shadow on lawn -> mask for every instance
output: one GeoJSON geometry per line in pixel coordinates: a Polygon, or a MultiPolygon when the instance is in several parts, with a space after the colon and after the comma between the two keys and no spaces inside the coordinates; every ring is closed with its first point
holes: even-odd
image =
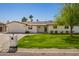
{"type": "Polygon", "coordinates": [[[79,36],[74,36],[70,37],[72,36],[66,36],[68,37],[64,38],[65,42],[66,42],[70,44],[79,44],[79,36]]]}

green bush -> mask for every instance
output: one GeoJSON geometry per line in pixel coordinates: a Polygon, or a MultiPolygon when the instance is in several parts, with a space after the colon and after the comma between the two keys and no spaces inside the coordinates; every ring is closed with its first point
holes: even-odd
{"type": "Polygon", "coordinates": [[[50,34],[53,34],[53,31],[50,31],[50,34]]]}
{"type": "Polygon", "coordinates": [[[29,31],[25,31],[25,33],[31,33],[29,31]]]}

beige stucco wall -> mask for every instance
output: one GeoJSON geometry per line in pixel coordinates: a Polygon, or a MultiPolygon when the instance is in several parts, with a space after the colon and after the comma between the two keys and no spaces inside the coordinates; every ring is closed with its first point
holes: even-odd
{"type": "MultiPolygon", "coordinates": [[[[65,29],[64,27],[66,26],[57,26],[57,29],[55,29],[54,30],[53,25],[49,25],[51,26],[48,26],[48,33],[50,33],[50,31],[54,31],[52,32],[58,31],[58,33],[61,33],[62,30],[64,34],[65,33],[67,32],[65,31],[69,31],[70,33],[70,26],[69,29],[65,29]]],[[[75,33],[79,33],[79,26],[74,26],[73,29],[74,34],[75,33]]]]}
{"type": "Polygon", "coordinates": [[[41,33],[42,32],[44,32],[44,26],[39,26],[41,27],[36,30],[41,33]]]}
{"type": "Polygon", "coordinates": [[[53,30],[53,27],[54,26],[50,25],[48,27],[48,33],[51,33],[49,32],[53,30]]]}
{"type": "Polygon", "coordinates": [[[35,25],[32,26],[31,24],[32,28],[33,29],[28,29],[29,26],[27,26],[27,31],[32,32],[30,33],[34,33],[41,32],[39,33],[44,32],[44,26],[40,26],[40,28],[37,27],[39,26],[33,26],[35,25]]]}
{"type": "Polygon", "coordinates": [[[75,33],[79,33],[79,26],[74,26],[73,29],[74,34],[75,33]]]}
{"type": "Polygon", "coordinates": [[[7,26],[6,31],[9,32],[20,32],[24,33],[26,30],[27,29],[25,24],[17,23],[18,22],[13,22],[6,25],[7,26]]]}
{"type": "Polygon", "coordinates": [[[28,29],[29,26],[27,26],[27,31],[31,32],[32,33],[44,33],[44,27],[46,26],[41,26],[41,25],[37,26],[39,25],[35,26],[34,25],[32,26],[31,24],[32,28],[33,29],[28,29]],[[38,29],[39,26],[41,27],[39,28],[38,29]]]}
{"type": "Polygon", "coordinates": [[[52,32],[58,31],[56,32],[61,33],[63,30],[63,33],[67,33],[65,32],[68,31],[70,32],[70,27],[67,29],[63,28],[66,26],[57,26],[56,30],[54,27],[53,29],[53,25],[49,25],[48,28],[48,33],[50,33],[50,31],[54,31],[52,32]]]}
{"type": "Polygon", "coordinates": [[[37,26],[32,26],[32,29],[28,29],[29,26],[27,26],[27,31],[28,31],[32,33],[37,33],[37,26]]]}

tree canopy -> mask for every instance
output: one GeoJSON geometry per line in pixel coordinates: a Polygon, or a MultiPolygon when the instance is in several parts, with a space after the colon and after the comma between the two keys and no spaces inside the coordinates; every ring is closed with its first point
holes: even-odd
{"type": "Polygon", "coordinates": [[[79,4],[77,3],[70,3],[68,4],[64,4],[63,8],[60,10],[60,14],[56,17],[57,24],[58,23],[62,25],[71,25],[69,26],[78,25],[79,23],[79,4]]]}
{"type": "Polygon", "coordinates": [[[26,16],[25,18],[24,16],[21,21],[24,22],[28,21],[27,20],[26,16]]]}
{"type": "Polygon", "coordinates": [[[65,25],[70,26],[70,32],[72,37],[72,33],[73,31],[72,30],[74,25],[79,25],[79,4],[77,3],[67,3],[69,4],[64,4],[62,10],[61,8],[60,13],[56,18],[56,22],[61,25],[65,25]]]}
{"type": "Polygon", "coordinates": [[[31,15],[29,17],[32,23],[33,19],[32,20],[33,16],[31,15]]]}

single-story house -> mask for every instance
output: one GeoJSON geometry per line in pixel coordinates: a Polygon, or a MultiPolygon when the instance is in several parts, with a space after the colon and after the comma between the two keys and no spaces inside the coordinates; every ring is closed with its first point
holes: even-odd
{"type": "Polygon", "coordinates": [[[48,26],[53,24],[52,23],[52,22],[45,21],[33,22],[23,22],[13,21],[6,24],[7,29],[6,27],[6,32],[12,32],[16,33],[14,32],[18,33],[16,32],[21,33],[26,33],[24,32],[29,31],[31,33],[47,33],[48,31],[48,26]]]}
{"type": "MultiPolygon", "coordinates": [[[[33,33],[52,33],[50,32],[55,33],[69,33],[70,31],[70,27],[68,26],[59,26],[55,25],[52,21],[43,21],[29,22],[21,22],[17,21],[13,21],[5,24],[1,23],[0,24],[0,32],[13,33],[24,33],[28,31],[28,32],[33,33]]],[[[73,33],[79,33],[79,26],[74,26],[73,29],[73,33]]]]}

